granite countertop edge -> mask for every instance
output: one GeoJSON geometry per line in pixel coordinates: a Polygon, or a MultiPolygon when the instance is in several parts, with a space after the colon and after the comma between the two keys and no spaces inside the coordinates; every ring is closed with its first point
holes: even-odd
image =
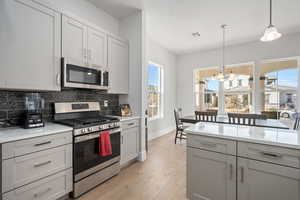
{"type": "MultiPolygon", "coordinates": [[[[258,144],[267,145],[285,148],[295,149],[300,150],[300,143],[298,144],[294,144],[286,142],[274,141],[266,140],[253,137],[247,137],[228,135],[220,135],[212,133],[208,133],[200,130],[198,131],[192,130],[192,128],[187,128],[183,131],[188,135],[195,135],[209,137],[220,139],[230,140],[240,142],[244,142],[258,144]]],[[[296,131],[292,130],[280,130],[288,133],[286,134],[294,134],[298,136],[299,139],[300,137],[300,133],[296,131]]]]}
{"type": "Polygon", "coordinates": [[[21,127],[17,127],[1,128],[0,131],[0,144],[18,141],[21,140],[30,139],[38,137],[46,136],[51,135],[68,132],[72,133],[73,128],[68,126],[63,125],[51,122],[47,122],[44,127],[39,128],[25,129],[21,127]]]}

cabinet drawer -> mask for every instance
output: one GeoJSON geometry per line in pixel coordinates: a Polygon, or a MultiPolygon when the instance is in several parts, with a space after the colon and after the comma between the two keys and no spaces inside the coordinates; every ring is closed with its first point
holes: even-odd
{"type": "Polygon", "coordinates": [[[67,194],[72,191],[72,169],[68,169],[68,170],[61,172],[38,181],[9,192],[4,194],[3,195],[3,200],[31,200],[35,199],[42,200],[52,200],[57,199],[67,194]]]}
{"type": "Polygon", "coordinates": [[[137,120],[132,120],[121,122],[121,128],[123,129],[127,129],[139,126],[139,119],[135,119],[137,120]]]}
{"type": "Polygon", "coordinates": [[[31,154],[10,159],[2,161],[2,192],[6,192],[29,183],[45,177],[58,172],[72,167],[72,145],[71,144],[31,154]]]}
{"type": "Polygon", "coordinates": [[[233,155],[236,155],[236,143],[235,141],[219,139],[217,138],[208,137],[204,136],[194,135],[189,134],[188,137],[187,143],[188,147],[190,147],[202,149],[216,152],[233,155]]]}
{"type": "Polygon", "coordinates": [[[2,159],[6,159],[15,157],[20,156],[31,153],[36,152],[47,149],[52,148],[66,144],[68,144],[72,143],[72,132],[66,132],[62,133],[40,137],[30,139],[22,140],[14,142],[6,143],[2,145],[2,159]]]}
{"type": "Polygon", "coordinates": [[[238,156],[244,157],[257,160],[264,161],[277,164],[293,167],[298,168],[300,168],[300,150],[291,149],[274,146],[257,144],[242,142],[238,142],[238,156]]]}

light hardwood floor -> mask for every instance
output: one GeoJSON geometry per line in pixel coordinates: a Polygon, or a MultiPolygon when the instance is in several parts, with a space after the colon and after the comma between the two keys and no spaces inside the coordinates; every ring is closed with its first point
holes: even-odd
{"type": "Polygon", "coordinates": [[[150,142],[149,148],[148,159],[144,162],[137,162],[122,170],[119,175],[113,178],[81,197],[80,200],[186,200],[186,141],[175,145],[174,142],[174,133],[171,133],[154,140],[150,142]]]}

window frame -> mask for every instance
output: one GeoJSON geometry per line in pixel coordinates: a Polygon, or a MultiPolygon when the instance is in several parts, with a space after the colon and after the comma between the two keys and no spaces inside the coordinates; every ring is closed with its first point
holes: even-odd
{"type": "MultiPolygon", "coordinates": [[[[159,76],[160,74],[159,80],[160,84],[159,91],[160,96],[158,108],[158,114],[154,116],[150,117],[149,116],[149,121],[151,121],[163,118],[164,116],[164,66],[160,64],[156,63],[158,62],[149,61],[148,64],[147,69],[149,66],[150,65],[154,65],[154,66],[159,68],[159,76]]],[[[149,74],[148,72],[147,81],[147,91],[148,89],[149,74]]],[[[149,104],[147,101],[147,109],[149,113],[149,104]]],[[[146,93],[149,94],[149,92],[146,93]]]]}
{"type": "MultiPolygon", "coordinates": [[[[253,81],[251,90],[249,90],[249,92],[244,93],[250,94],[249,105],[250,106],[252,106],[252,112],[249,113],[254,113],[256,108],[255,101],[253,101],[253,97],[255,94],[255,80],[254,76],[256,75],[256,66],[254,61],[248,61],[250,62],[246,62],[235,64],[230,64],[225,66],[228,67],[239,67],[245,65],[252,65],[252,76],[254,80],[253,81]]],[[[218,113],[222,115],[222,114],[226,114],[225,111],[225,95],[230,93],[225,91],[224,86],[224,82],[220,82],[217,94],[218,96],[218,113]]],[[[196,76],[198,71],[200,70],[219,69],[221,68],[218,66],[212,66],[214,65],[211,66],[199,67],[193,70],[193,105],[195,110],[199,109],[198,108],[196,100],[196,94],[198,94],[199,93],[195,91],[196,83],[196,76]]]]}

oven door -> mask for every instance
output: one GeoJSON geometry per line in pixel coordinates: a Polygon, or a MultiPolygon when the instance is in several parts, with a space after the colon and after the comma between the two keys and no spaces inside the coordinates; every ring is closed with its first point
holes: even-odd
{"type": "Polygon", "coordinates": [[[103,74],[105,73],[98,69],[81,66],[80,66],[68,63],[68,59],[62,58],[62,80],[63,87],[70,88],[77,88],[98,89],[108,89],[108,84],[107,87],[104,83],[103,74]]]}
{"type": "Polygon", "coordinates": [[[120,162],[120,137],[121,133],[120,128],[108,130],[110,133],[110,137],[112,148],[112,155],[106,156],[99,156],[99,135],[101,132],[93,133],[81,136],[75,137],[74,142],[73,169],[75,182],[80,180],[109,166],[115,163],[120,162]]]}

